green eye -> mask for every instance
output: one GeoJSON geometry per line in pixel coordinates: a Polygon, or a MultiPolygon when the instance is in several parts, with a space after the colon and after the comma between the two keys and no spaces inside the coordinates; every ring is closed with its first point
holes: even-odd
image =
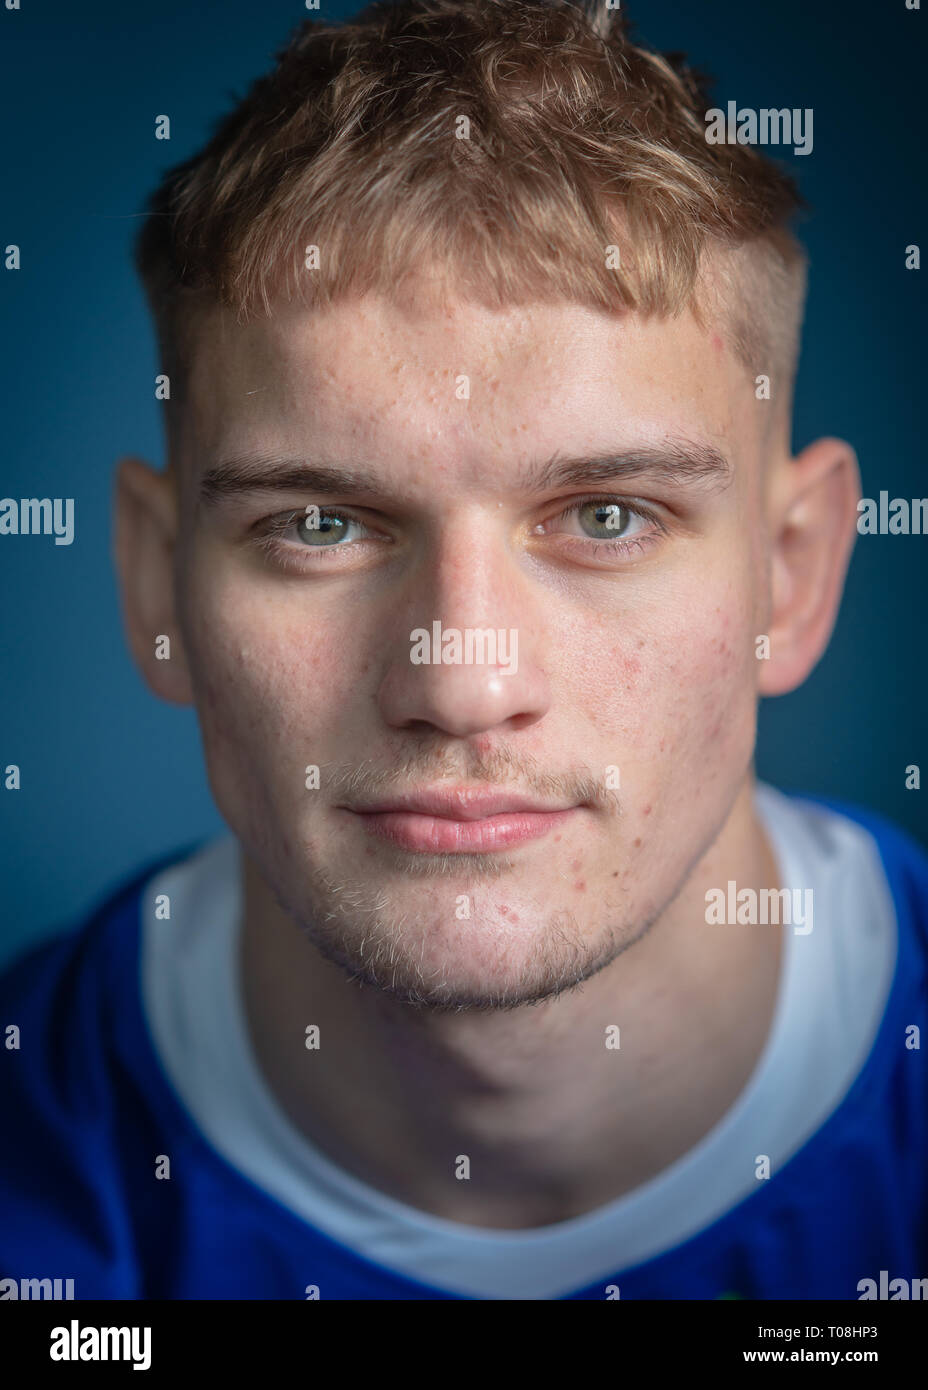
{"type": "Polygon", "coordinates": [[[621,537],[628,529],[632,514],[630,509],[616,502],[591,502],[582,504],[577,510],[576,514],[583,530],[592,538],[606,540],[621,537]]]}
{"type": "Polygon", "coordinates": [[[356,522],[335,512],[327,511],[302,517],[295,527],[299,539],[309,546],[319,548],[332,548],[347,536],[351,527],[358,526],[356,522]]]}

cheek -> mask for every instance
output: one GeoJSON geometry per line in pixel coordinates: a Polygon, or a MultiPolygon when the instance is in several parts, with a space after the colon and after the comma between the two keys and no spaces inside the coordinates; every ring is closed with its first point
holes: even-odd
{"type": "Polygon", "coordinates": [[[572,700],[585,711],[589,723],[598,731],[622,744],[625,758],[644,764],[691,752],[704,755],[707,748],[740,744],[753,728],[756,693],[754,634],[747,609],[730,593],[707,609],[667,603],[659,614],[597,624],[588,631],[582,658],[575,644],[574,661],[564,664],[563,675],[570,682],[570,666],[575,668],[572,700]]]}
{"type": "Polygon", "coordinates": [[[351,706],[358,671],[353,663],[354,640],[350,622],[341,610],[337,621],[326,621],[296,585],[289,591],[212,575],[190,585],[184,629],[203,738],[214,783],[260,785],[301,788],[306,765],[321,764],[337,755],[335,737],[351,706]]]}

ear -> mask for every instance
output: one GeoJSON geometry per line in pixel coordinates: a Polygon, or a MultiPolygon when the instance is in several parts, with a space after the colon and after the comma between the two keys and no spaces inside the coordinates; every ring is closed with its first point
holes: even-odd
{"type": "Polygon", "coordinates": [[[176,616],[174,562],[178,523],[176,487],[172,475],[155,470],[137,458],[127,457],[118,462],[115,498],[115,558],[120,579],[125,626],[131,650],[142,675],[153,692],[169,702],[192,704],[192,691],[187,660],[176,616]]]}
{"type": "Polygon", "coordinates": [[[856,538],[860,481],[855,452],[845,441],[825,437],[808,446],[800,454],[775,466],[769,497],[772,550],[769,658],[760,662],[758,691],[762,695],[786,694],[803,683],[825,651],[835,623],[852,548],[856,538]]]}

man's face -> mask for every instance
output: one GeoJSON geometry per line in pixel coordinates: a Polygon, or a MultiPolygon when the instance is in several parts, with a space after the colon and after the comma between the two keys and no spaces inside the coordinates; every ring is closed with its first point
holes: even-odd
{"type": "Polygon", "coordinates": [[[758,676],[755,643],[768,611],[762,410],[749,377],[714,330],[686,317],[645,322],[564,304],[494,311],[465,301],[443,309],[426,297],[411,307],[372,297],[311,313],[293,306],[241,329],[219,316],[202,332],[178,456],[182,504],[178,573],[180,621],[214,791],[222,813],[275,893],[330,959],[396,993],[437,1003],[503,1004],[539,998],[604,966],[663,911],[724,824],[752,761],[758,676]],[[295,478],[278,490],[279,459],[363,476],[326,491],[295,478]],[[498,658],[467,641],[480,628],[499,636],[498,658]]]}

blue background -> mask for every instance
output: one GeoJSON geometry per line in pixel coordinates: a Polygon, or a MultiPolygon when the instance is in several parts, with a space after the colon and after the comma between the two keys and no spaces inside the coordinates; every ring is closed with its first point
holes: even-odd
{"type": "MultiPolygon", "coordinates": [[[[143,862],[221,828],[207,787],[194,714],[159,702],[142,686],[124,643],[111,560],[111,486],[116,459],[129,451],[163,462],[163,440],[152,384],[157,367],[153,336],[128,249],[145,198],[162,171],[197,150],[216,122],[309,14],[295,0],[123,3],[24,0],[21,13],[0,8],[0,110],[4,135],[0,244],[19,243],[24,266],[17,274],[1,270],[3,433],[0,496],[75,497],[76,539],[69,548],[42,537],[0,537],[3,624],[0,702],[0,766],[21,765],[22,790],[0,790],[2,957],[65,925],[143,862]],[[172,141],[154,140],[154,116],[171,115],[172,141]]],[[[904,0],[835,5],[783,0],[767,7],[731,0],[630,0],[639,35],[656,48],[685,51],[695,65],[713,74],[718,105],[814,108],[814,150],[810,157],[784,156],[814,211],[798,228],[811,253],[812,273],[794,430],[796,447],[822,434],[844,436],[859,450],[865,496],[926,494],[922,444],[926,272],[904,269],[904,247],[926,240],[923,115],[927,12],[906,10],[904,0]]],[[[925,791],[905,790],[904,766],[925,763],[925,601],[928,536],[859,537],[841,615],[828,654],[800,692],[762,703],[758,772],[781,787],[831,795],[880,809],[927,841],[925,791]]],[[[358,6],[323,0],[322,18],[344,18],[358,6]]]]}

